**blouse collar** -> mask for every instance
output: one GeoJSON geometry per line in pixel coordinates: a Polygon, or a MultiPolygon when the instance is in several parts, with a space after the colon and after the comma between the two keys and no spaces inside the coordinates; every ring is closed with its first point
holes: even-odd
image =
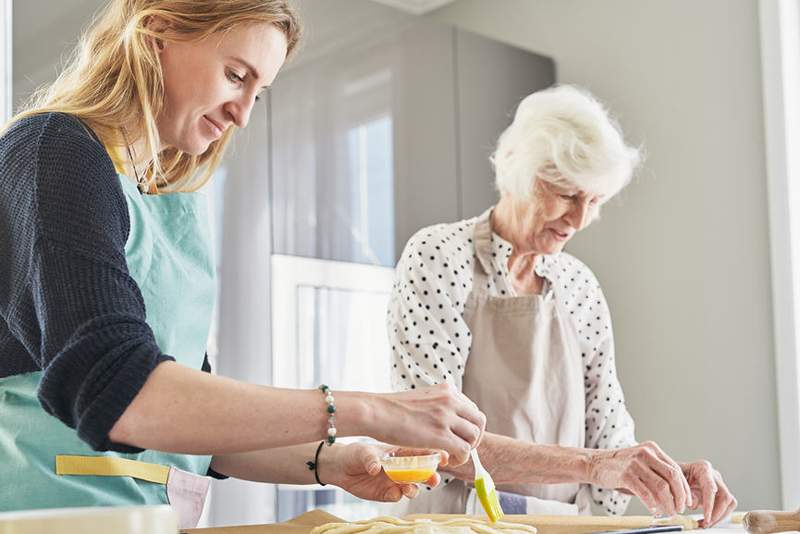
{"type": "MultiPolygon", "coordinates": [[[[513,250],[511,243],[499,236],[496,232],[492,231],[491,240],[492,260],[492,264],[495,270],[502,272],[504,277],[509,277],[508,264],[508,260],[513,250]]],[[[534,267],[536,274],[546,279],[551,283],[555,282],[553,270],[558,254],[551,255],[539,255],[536,260],[534,267]]]]}

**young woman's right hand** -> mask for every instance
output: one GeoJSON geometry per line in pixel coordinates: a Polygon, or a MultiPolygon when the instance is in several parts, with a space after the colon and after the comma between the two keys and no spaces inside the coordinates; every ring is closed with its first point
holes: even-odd
{"type": "Polygon", "coordinates": [[[482,438],[487,418],[472,401],[450,384],[441,384],[434,386],[411,390],[400,393],[377,395],[371,435],[381,441],[407,447],[445,450],[450,456],[449,465],[459,466],[469,459],[470,450],[478,446],[482,438]]]}

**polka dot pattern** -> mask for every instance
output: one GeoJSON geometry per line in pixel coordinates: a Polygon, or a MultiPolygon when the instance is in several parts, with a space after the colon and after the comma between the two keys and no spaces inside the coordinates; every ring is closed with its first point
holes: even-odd
{"type": "MultiPolygon", "coordinates": [[[[409,240],[397,265],[395,281],[387,315],[387,329],[392,350],[392,382],[395,390],[406,390],[446,382],[462,389],[462,377],[471,346],[471,333],[463,318],[464,304],[473,287],[473,267],[477,260],[472,239],[476,218],[455,223],[436,225],[420,230],[409,240]]],[[[536,273],[547,279],[563,315],[568,317],[578,339],[583,367],[586,404],[586,447],[610,449],[635,445],[633,422],[625,406],[623,393],[616,374],[613,338],[609,311],[601,289],[594,275],[587,266],[569,254],[563,253],[540,257],[535,265],[536,273]]],[[[491,296],[515,296],[507,263],[513,247],[494,232],[492,238],[492,271],[487,288],[491,296]]],[[[613,491],[590,487],[594,502],[611,515],[624,513],[631,497],[613,491]]]]}

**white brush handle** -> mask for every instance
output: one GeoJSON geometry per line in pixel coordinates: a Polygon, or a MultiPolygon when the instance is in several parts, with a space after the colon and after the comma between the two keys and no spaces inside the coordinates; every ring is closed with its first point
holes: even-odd
{"type": "Polygon", "coordinates": [[[474,464],[475,474],[476,479],[480,473],[481,475],[484,471],[484,470],[481,464],[478,456],[477,449],[471,449],[470,454],[471,458],[474,464]]]}

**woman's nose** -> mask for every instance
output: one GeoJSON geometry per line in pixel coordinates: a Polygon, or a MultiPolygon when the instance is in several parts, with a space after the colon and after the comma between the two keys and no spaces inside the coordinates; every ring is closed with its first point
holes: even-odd
{"type": "Polygon", "coordinates": [[[567,219],[571,226],[577,231],[582,230],[588,222],[589,208],[589,203],[588,199],[577,199],[572,208],[568,213],[567,219]]]}
{"type": "Polygon", "coordinates": [[[240,128],[245,128],[249,122],[250,117],[254,103],[254,98],[243,98],[239,100],[230,102],[226,105],[226,111],[235,125],[240,128]]]}

